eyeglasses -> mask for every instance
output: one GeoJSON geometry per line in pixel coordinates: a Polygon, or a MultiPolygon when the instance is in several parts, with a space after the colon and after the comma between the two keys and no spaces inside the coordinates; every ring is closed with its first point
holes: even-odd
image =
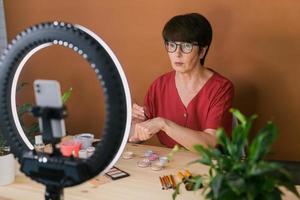
{"type": "Polygon", "coordinates": [[[165,41],[165,47],[167,51],[167,52],[172,53],[173,53],[177,50],[177,46],[181,46],[180,47],[181,52],[188,54],[188,53],[192,52],[193,48],[193,46],[199,46],[198,43],[179,42],[167,41],[165,41]]]}

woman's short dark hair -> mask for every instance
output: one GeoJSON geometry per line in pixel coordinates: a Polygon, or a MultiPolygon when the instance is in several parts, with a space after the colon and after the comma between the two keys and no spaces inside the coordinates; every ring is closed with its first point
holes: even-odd
{"type": "Polygon", "coordinates": [[[197,13],[189,13],[191,14],[179,15],[174,17],[169,20],[164,27],[162,34],[165,41],[169,41],[192,42],[197,42],[200,47],[203,47],[208,46],[208,47],[203,58],[201,60],[200,58],[200,62],[203,66],[205,59],[206,55],[209,49],[212,39],[212,28],[208,20],[203,16],[197,13]]]}

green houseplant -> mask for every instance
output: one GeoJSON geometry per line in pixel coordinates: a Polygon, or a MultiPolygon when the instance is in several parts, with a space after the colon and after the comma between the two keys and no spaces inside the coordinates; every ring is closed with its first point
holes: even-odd
{"type": "MultiPolygon", "coordinates": [[[[234,116],[238,119],[239,123],[233,130],[231,140],[225,133],[224,129],[217,129],[217,140],[220,148],[214,148],[210,147],[206,148],[200,145],[195,145],[194,147],[201,157],[189,164],[199,163],[209,166],[209,174],[194,176],[188,179],[189,184],[193,185],[193,191],[203,187],[203,193],[206,199],[217,200],[277,200],[281,199],[282,193],[279,187],[285,187],[299,197],[297,190],[291,180],[289,173],[280,165],[276,163],[267,161],[263,159],[270,149],[270,147],[278,134],[277,129],[272,122],[268,122],[266,126],[259,131],[257,135],[253,140],[251,144],[248,144],[248,137],[253,121],[256,117],[256,114],[248,118],[235,109],[230,109],[234,116]],[[243,151],[248,147],[246,152],[247,157],[243,156],[243,151]]],[[[173,195],[174,200],[179,193],[179,188],[180,184],[179,182],[173,195]]]]}

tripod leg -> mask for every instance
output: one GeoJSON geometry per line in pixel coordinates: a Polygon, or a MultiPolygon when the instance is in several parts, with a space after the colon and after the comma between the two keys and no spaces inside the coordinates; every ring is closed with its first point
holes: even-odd
{"type": "Polygon", "coordinates": [[[63,188],[55,186],[52,186],[46,185],[45,200],[61,200],[65,199],[63,197],[63,188]]]}

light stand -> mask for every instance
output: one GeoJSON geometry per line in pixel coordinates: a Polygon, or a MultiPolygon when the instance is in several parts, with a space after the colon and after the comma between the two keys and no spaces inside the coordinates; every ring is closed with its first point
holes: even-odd
{"type": "MultiPolygon", "coordinates": [[[[64,107],[58,108],[36,106],[32,108],[31,113],[36,117],[41,117],[43,130],[43,138],[46,144],[52,144],[53,150],[50,156],[53,158],[56,157],[61,157],[60,151],[56,148],[56,144],[59,143],[61,138],[57,138],[53,137],[53,134],[51,124],[52,119],[60,120],[66,117],[66,108],[64,107]]],[[[47,185],[46,183],[45,200],[60,200],[63,196],[63,186],[59,183],[63,181],[62,180],[49,182],[47,185]]],[[[22,171],[30,176],[33,176],[32,173],[39,177],[43,177],[43,179],[53,177],[53,170],[50,175],[47,173],[45,178],[45,173],[40,166],[39,170],[34,172],[30,170],[25,170],[29,168],[24,165],[22,167],[22,171]]],[[[28,165],[34,165],[34,162],[43,162],[43,159],[47,158],[45,154],[43,153],[39,155],[33,152],[32,156],[23,157],[28,160],[28,165]]],[[[67,177],[62,177],[65,178],[67,177]]]]}

